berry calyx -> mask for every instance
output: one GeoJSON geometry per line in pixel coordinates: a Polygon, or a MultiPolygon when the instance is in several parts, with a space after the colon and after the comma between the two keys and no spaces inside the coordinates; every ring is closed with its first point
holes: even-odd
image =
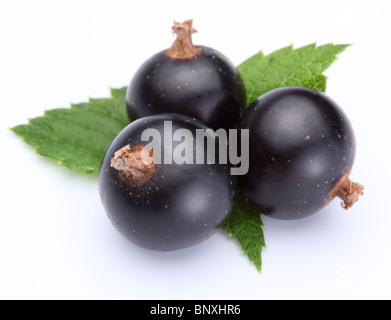
{"type": "Polygon", "coordinates": [[[202,49],[193,45],[192,40],[192,34],[197,32],[197,30],[193,28],[193,20],[188,20],[181,23],[174,21],[174,25],[172,28],[173,32],[177,35],[177,38],[170,49],[166,51],[166,55],[174,59],[189,59],[193,58],[201,53],[202,49]]]}
{"type": "Polygon", "coordinates": [[[338,197],[342,200],[341,207],[347,210],[352,207],[354,203],[358,201],[360,196],[364,195],[364,186],[358,183],[351,181],[349,177],[350,171],[344,175],[342,177],[337,183],[331,191],[328,197],[328,202],[329,202],[338,197]]]}
{"type": "Polygon", "coordinates": [[[111,159],[111,167],[112,167],[119,171],[119,174],[122,180],[129,185],[134,187],[141,186],[148,182],[155,172],[156,168],[152,149],[147,148],[142,145],[135,146],[131,147],[128,145],[119,150],[115,152],[114,158],[111,159]]]}

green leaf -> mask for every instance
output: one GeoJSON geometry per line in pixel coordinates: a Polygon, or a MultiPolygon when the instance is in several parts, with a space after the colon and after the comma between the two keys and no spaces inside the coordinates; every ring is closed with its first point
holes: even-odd
{"type": "Polygon", "coordinates": [[[121,130],[130,123],[126,114],[125,101],[126,88],[111,90],[112,98],[90,99],[88,103],[72,104],[71,108],[63,109],[56,109],[45,112],[44,116],[33,119],[31,119],[27,125],[21,125],[11,129],[13,132],[22,137],[24,141],[33,146],[38,154],[56,160],[61,164],[71,169],[80,169],[88,173],[98,173],[101,161],[108,147],[121,130]]]}
{"type": "Polygon", "coordinates": [[[242,195],[238,195],[237,197],[231,213],[222,227],[227,231],[230,237],[234,236],[238,240],[242,247],[243,253],[247,254],[251,262],[255,265],[259,272],[261,272],[262,266],[262,249],[266,247],[264,237],[263,228],[263,223],[261,219],[261,215],[258,211],[251,207],[247,200],[242,195]]]}
{"type": "Polygon", "coordinates": [[[261,52],[250,58],[241,64],[238,68],[245,83],[248,99],[248,105],[250,104],[263,94],[269,91],[280,87],[289,86],[303,86],[320,91],[325,92],[327,77],[322,73],[337,59],[337,55],[345,50],[350,45],[338,45],[328,44],[316,47],[316,43],[296,49],[291,46],[276,51],[266,56],[261,52]]]}

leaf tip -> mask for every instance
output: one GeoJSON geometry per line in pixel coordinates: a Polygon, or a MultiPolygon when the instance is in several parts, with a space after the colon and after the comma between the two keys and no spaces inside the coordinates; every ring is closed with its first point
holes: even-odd
{"type": "Polygon", "coordinates": [[[253,262],[255,261],[249,261],[253,264],[254,264],[259,274],[262,274],[262,265],[259,261],[255,263],[253,262]]]}
{"type": "Polygon", "coordinates": [[[21,140],[24,141],[24,136],[23,136],[24,134],[23,133],[24,125],[20,125],[12,128],[8,128],[8,130],[12,131],[15,134],[20,137],[21,140]]]}
{"type": "Polygon", "coordinates": [[[112,87],[109,87],[109,90],[112,96],[114,95],[116,89],[112,87]]]}
{"type": "Polygon", "coordinates": [[[345,49],[351,46],[352,46],[356,45],[352,43],[353,44],[345,44],[335,45],[338,46],[343,47],[345,49]]]}

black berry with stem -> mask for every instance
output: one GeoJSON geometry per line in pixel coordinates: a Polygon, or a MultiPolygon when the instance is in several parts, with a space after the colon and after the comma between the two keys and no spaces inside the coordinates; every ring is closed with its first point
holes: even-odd
{"type": "MultiPolygon", "coordinates": [[[[203,123],[183,115],[161,114],[137,120],[124,129],[113,142],[106,153],[101,166],[99,178],[99,189],[102,202],[110,221],[123,236],[142,247],[162,251],[169,251],[190,247],[211,237],[224,221],[231,211],[235,194],[236,180],[230,174],[230,168],[226,165],[214,164],[197,160],[195,149],[202,147],[206,159],[208,155],[206,140],[203,146],[196,138],[196,129],[207,129],[203,123]],[[151,149],[141,136],[153,129],[162,136],[161,148],[151,149]],[[172,131],[174,136],[178,129],[186,129],[188,134],[185,140],[172,139],[168,132],[172,131]]],[[[210,132],[207,137],[215,139],[210,132]]],[[[218,149],[215,156],[218,157],[218,149]]]]}
{"type": "Polygon", "coordinates": [[[242,109],[246,106],[246,94],[244,84],[240,75],[234,65],[221,53],[211,48],[202,46],[195,46],[192,42],[192,34],[197,31],[192,27],[192,19],[181,23],[174,22],[173,30],[176,34],[177,38],[171,48],[158,53],[145,62],[135,74],[129,86],[126,99],[127,103],[127,109],[130,120],[161,113],[174,113],[187,115],[201,120],[214,129],[224,128],[229,129],[235,125],[242,109]]]}
{"type": "Polygon", "coordinates": [[[290,220],[306,217],[318,211],[336,197],[342,198],[342,206],[346,209],[352,206],[363,193],[363,186],[353,182],[349,179],[355,156],[356,144],[352,127],[345,113],[337,104],[324,94],[307,88],[299,87],[287,87],[274,90],[262,96],[252,104],[242,115],[239,125],[241,129],[250,129],[250,166],[248,174],[240,177],[240,185],[244,194],[256,208],[274,218],[290,220]]]}

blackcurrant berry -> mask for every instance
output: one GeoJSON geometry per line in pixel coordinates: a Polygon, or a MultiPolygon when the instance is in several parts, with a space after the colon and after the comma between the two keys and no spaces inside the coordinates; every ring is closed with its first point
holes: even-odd
{"type": "Polygon", "coordinates": [[[192,19],[183,23],[175,23],[173,31],[177,34],[177,38],[171,48],[158,53],[145,62],[135,74],[128,89],[126,98],[127,104],[127,109],[130,120],[161,113],[174,113],[187,115],[201,120],[214,129],[222,128],[227,129],[232,128],[236,123],[241,111],[246,105],[246,94],[244,84],[240,75],[235,67],[224,55],[213,49],[202,46],[193,46],[192,41],[192,34],[197,31],[192,27],[192,19]]]}
{"type": "MultiPolygon", "coordinates": [[[[143,247],[161,251],[169,251],[190,247],[207,239],[215,233],[231,211],[236,189],[236,180],[231,175],[228,165],[208,163],[208,143],[199,139],[199,131],[204,132],[206,139],[215,139],[215,135],[206,130],[206,126],[198,120],[181,115],[161,114],[137,120],[124,129],[111,144],[102,162],[99,178],[99,189],[103,205],[110,220],[117,230],[129,240],[143,247]],[[201,147],[203,157],[196,156],[201,147]],[[156,143],[151,147],[152,142],[156,143]]],[[[217,158],[219,149],[215,148],[217,158]]]]}
{"type": "Polygon", "coordinates": [[[336,197],[340,197],[343,201],[342,206],[347,209],[352,206],[363,192],[363,187],[359,184],[352,182],[349,177],[355,157],[356,143],[351,124],[343,111],[337,104],[324,94],[307,88],[299,87],[284,87],[267,93],[251,104],[247,110],[242,114],[239,126],[243,129],[249,129],[250,141],[250,165],[248,174],[240,177],[240,185],[244,194],[256,208],[274,218],[292,220],[306,217],[318,211],[336,197]]]}

